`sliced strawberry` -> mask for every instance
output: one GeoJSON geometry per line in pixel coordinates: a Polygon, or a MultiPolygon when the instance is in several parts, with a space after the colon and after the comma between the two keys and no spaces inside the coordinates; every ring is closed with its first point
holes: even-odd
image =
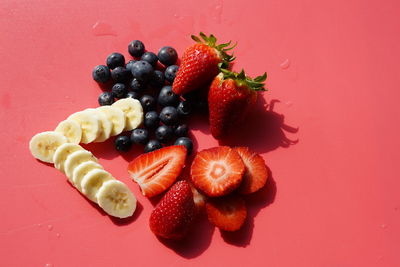
{"type": "Polygon", "coordinates": [[[131,161],[128,166],[128,171],[135,182],[139,184],[143,195],[147,197],[151,197],[163,192],[172,185],[180,174],[185,162],[187,151],[184,146],[170,146],[143,154],[131,161]]]}
{"type": "Polygon", "coordinates": [[[248,147],[237,147],[233,149],[235,149],[241,157],[243,162],[245,166],[245,171],[242,182],[238,189],[238,192],[245,195],[255,192],[262,188],[266,183],[268,176],[268,170],[263,158],[259,155],[255,153],[250,151],[248,147]]]}
{"type": "Polygon", "coordinates": [[[234,231],[239,230],[245,221],[247,214],[245,203],[242,197],[235,195],[230,195],[225,197],[219,198],[210,199],[206,204],[206,208],[208,219],[214,225],[222,230],[227,231],[234,231]]]}
{"type": "Polygon", "coordinates": [[[221,146],[204,150],[198,153],[194,159],[191,168],[191,179],[195,187],[203,192],[208,196],[213,197],[222,196],[227,194],[236,189],[241,183],[245,168],[243,163],[239,155],[235,150],[225,146],[221,146]]]}
{"type": "Polygon", "coordinates": [[[202,212],[204,210],[207,198],[206,196],[202,194],[191,184],[190,183],[193,195],[193,199],[196,207],[196,210],[198,214],[202,212]]]}

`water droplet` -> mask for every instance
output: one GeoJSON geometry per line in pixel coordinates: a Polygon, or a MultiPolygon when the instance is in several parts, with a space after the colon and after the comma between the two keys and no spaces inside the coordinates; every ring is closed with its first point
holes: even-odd
{"type": "Polygon", "coordinates": [[[290,60],[288,59],[284,60],[280,65],[281,69],[282,69],[284,70],[289,68],[290,66],[290,60]]]}
{"type": "Polygon", "coordinates": [[[293,102],[292,101],[288,101],[285,103],[287,107],[291,107],[293,104],[293,102]]]}
{"type": "Polygon", "coordinates": [[[48,263],[44,266],[47,267],[54,267],[53,264],[49,263],[48,263]]]}
{"type": "Polygon", "coordinates": [[[395,207],[394,210],[397,211],[399,210],[399,207],[395,207]]]}
{"type": "Polygon", "coordinates": [[[36,225],[39,227],[42,227],[42,224],[40,223],[36,225]]]}
{"type": "Polygon", "coordinates": [[[49,231],[52,231],[53,227],[53,225],[48,225],[47,227],[49,231]]]}
{"type": "Polygon", "coordinates": [[[56,236],[58,238],[60,238],[61,235],[59,234],[61,233],[57,233],[56,236]]]}
{"type": "Polygon", "coordinates": [[[117,33],[113,30],[112,26],[106,23],[99,21],[97,21],[92,27],[93,34],[96,36],[117,36],[117,33]]]}
{"type": "Polygon", "coordinates": [[[387,227],[387,225],[386,224],[382,224],[381,227],[382,229],[386,229],[387,227]]]}
{"type": "Polygon", "coordinates": [[[177,14],[172,15],[176,18],[179,18],[179,15],[177,14]]]}

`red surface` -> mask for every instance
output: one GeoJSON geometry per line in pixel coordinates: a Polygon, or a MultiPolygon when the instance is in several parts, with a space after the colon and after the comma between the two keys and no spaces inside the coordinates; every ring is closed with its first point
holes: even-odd
{"type": "MultiPolygon", "coordinates": [[[[2,0],[0,4],[0,112],[1,125],[0,239],[2,266],[204,266],[295,266],[299,267],[320,266],[400,266],[399,246],[400,242],[400,203],[398,166],[400,141],[398,100],[400,96],[399,49],[399,19],[400,5],[398,1],[358,0],[319,1],[315,0],[251,1],[223,1],[205,0],[199,6],[183,1],[117,1],[30,1],[2,0]],[[238,40],[235,69],[245,68],[252,76],[268,71],[268,91],[256,106],[258,112],[241,128],[247,131],[246,139],[236,137],[238,145],[249,145],[266,159],[273,176],[265,190],[251,199],[250,218],[244,229],[236,236],[222,235],[204,220],[197,225],[191,241],[181,246],[166,246],[154,237],[147,225],[152,203],[140,195],[138,186],[129,179],[126,169],[127,163],[134,155],[118,156],[110,142],[90,147],[106,169],[129,186],[139,199],[140,207],[132,221],[122,224],[103,214],[76,191],[57,170],[33,159],[28,150],[28,141],[35,133],[52,129],[72,112],[95,106],[100,90],[90,77],[93,65],[104,63],[105,56],[114,51],[126,51],[127,44],[133,39],[142,39],[150,50],[156,50],[163,45],[173,45],[181,54],[183,48],[191,43],[189,35],[201,31],[214,33],[221,41],[238,40]],[[281,100],[274,107],[275,112],[262,112],[262,105],[273,99],[281,100]],[[284,116],[284,123],[299,129],[297,133],[285,132],[277,114],[284,116]],[[290,145],[285,136],[299,143],[290,145]]],[[[205,120],[193,121],[192,127],[198,149],[208,148],[218,143],[210,137],[205,120]]]]}

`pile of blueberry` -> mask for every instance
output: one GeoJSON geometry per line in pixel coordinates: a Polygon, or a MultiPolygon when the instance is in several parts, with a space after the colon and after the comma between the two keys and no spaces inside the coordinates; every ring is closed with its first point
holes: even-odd
{"type": "Polygon", "coordinates": [[[145,52],[145,46],[140,40],[134,40],[128,46],[128,52],[135,59],[128,61],[125,65],[125,57],[119,53],[113,53],[108,56],[106,60],[106,65],[99,65],[94,68],[92,74],[94,80],[100,84],[106,85],[110,85],[111,90],[101,93],[98,99],[99,105],[111,105],[117,99],[125,98],[129,97],[137,99],[141,102],[145,114],[144,119],[143,128],[138,128],[132,131],[129,136],[123,135],[118,136],[115,140],[115,146],[118,151],[129,151],[133,144],[144,145],[144,151],[149,152],[160,148],[164,145],[185,145],[190,154],[193,148],[193,144],[191,139],[187,137],[188,133],[188,125],[181,122],[192,113],[192,108],[194,105],[194,99],[183,100],[177,95],[173,93],[172,86],[178,67],[176,64],[178,57],[176,50],[168,46],[163,47],[159,50],[157,55],[152,52],[145,52]]]}

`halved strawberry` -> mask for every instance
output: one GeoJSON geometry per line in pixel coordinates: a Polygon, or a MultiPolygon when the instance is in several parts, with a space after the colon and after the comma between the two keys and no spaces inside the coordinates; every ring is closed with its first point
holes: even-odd
{"type": "Polygon", "coordinates": [[[131,161],[128,166],[128,171],[135,182],[139,184],[143,195],[147,197],[151,197],[161,193],[172,185],[180,174],[185,162],[187,151],[185,146],[170,146],[143,154],[131,161]]]}
{"type": "Polygon", "coordinates": [[[191,179],[195,187],[205,193],[207,196],[214,197],[226,195],[236,189],[241,183],[245,168],[243,163],[238,153],[232,148],[225,146],[221,146],[204,150],[198,153],[194,159],[191,168],[191,179]]]}
{"type": "Polygon", "coordinates": [[[268,170],[263,158],[259,155],[255,153],[250,151],[248,147],[237,147],[233,149],[235,149],[241,157],[243,162],[245,166],[245,171],[242,182],[238,189],[238,192],[245,195],[255,192],[262,188],[266,183],[268,176],[268,170]]]}
{"type": "Polygon", "coordinates": [[[210,199],[206,204],[206,208],[208,219],[214,225],[222,230],[227,231],[234,231],[239,230],[245,221],[247,214],[245,203],[242,197],[235,195],[230,195],[225,197],[219,198],[210,199]]]}

